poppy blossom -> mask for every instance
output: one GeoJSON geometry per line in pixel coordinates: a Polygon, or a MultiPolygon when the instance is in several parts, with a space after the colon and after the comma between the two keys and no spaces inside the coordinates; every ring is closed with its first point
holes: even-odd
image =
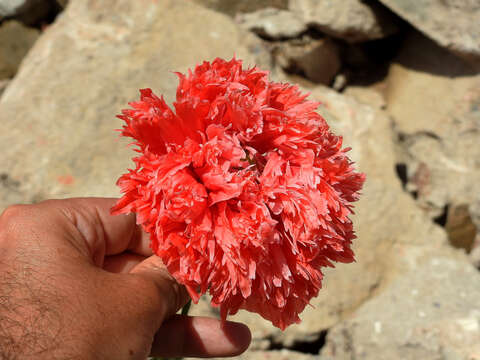
{"type": "Polygon", "coordinates": [[[133,138],[139,155],[134,158],[135,167],[119,178],[118,183],[123,195],[111,211],[115,214],[137,213],[137,221],[150,236],[152,249],[163,261],[174,278],[186,287],[193,301],[197,302],[202,294],[210,292],[212,306],[219,307],[223,319],[241,309],[256,312],[282,330],[300,320],[298,315],[322,287],[322,267],[333,267],[335,262],[347,263],[355,261],[350,242],[356,237],[349,216],[365,179],[364,174],[356,172],[342,145],[342,138],[333,134],[325,120],[315,111],[319,103],[308,99],[296,86],[268,81],[268,73],[255,67],[243,70],[241,61],[235,58],[228,61],[218,58],[211,62],[204,62],[185,75],[177,72],[179,83],[173,108],[149,89],[140,90],[140,100],[133,103],[117,117],[124,121],[121,135],[133,138]]]}

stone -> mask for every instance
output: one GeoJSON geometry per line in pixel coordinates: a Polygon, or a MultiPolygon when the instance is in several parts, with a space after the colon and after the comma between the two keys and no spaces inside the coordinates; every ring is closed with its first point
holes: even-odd
{"type": "Polygon", "coordinates": [[[39,31],[28,27],[19,22],[14,20],[12,20],[3,22],[0,26],[0,79],[6,78],[10,78],[14,76],[22,60],[27,53],[36,41],[39,36],[39,31]]]}
{"type": "Polygon", "coordinates": [[[351,318],[333,327],[328,334],[326,344],[322,349],[321,359],[417,360],[458,359],[479,359],[480,353],[480,273],[464,259],[455,258],[446,253],[431,258],[411,271],[406,273],[380,294],[360,307],[351,318]]]}
{"type": "Polygon", "coordinates": [[[344,90],[348,83],[348,75],[346,72],[342,71],[342,72],[337,73],[337,75],[335,76],[331,86],[331,88],[335,90],[336,91],[341,92],[344,90]]]}
{"type": "MultiPolygon", "coordinates": [[[[62,15],[45,32],[24,60],[17,74],[0,99],[0,142],[2,157],[0,176],[0,209],[11,203],[36,201],[53,197],[88,196],[119,196],[119,191],[114,184],[119,175],[134,164],[129,160],[135,153],[125,146],[129,140],[119,140],[113,129],[121,127],[121,122],[113,117],[130,101],[138,99],[138,88],[150,87],[171,102],[178,82],[171,70],[184,71],[198,62],[218,56],[229,58],[234,53],[248,65],[257,64],[266,70],[271,62],[269,55],[257,38],[239,28],[230,18],[184,0],[165,0],[160,2],[119,0],[72,0],[62,15]]],[[[301,316],[304,321],[282,333],[255,314],[242,312],[231,318],[243,321],[252,328],[255,340],[251,351],[269,349],[272,343],[293,347],[297,342],[316,342],[325,330],[340,322],[404,272],[415,267],[420,260],[428,257],[423,250],[426,245],[432,255],[444,248],[445,233],[419,210],[410,196],[404,192],[393,168],[396,160],[390,119],[384,112],[321,86],[310,88],[311,97],[322,102],[321,111],[336,132],[344,136],[345,144],[354,147],[350,154],[367,177],[361,201],[357,205],[354,220],[358,236],[354,245],[357,262],[338,266],[325,272],[324,289],[301,316]]],[[[215,310],[205,307],[205,313],[216,315],[215,310]]]]}
{"type": "Polygon", "coordinates": [[[315,83],[326,85],[330,85],[341,68],[340,50],[336,43],[332,40],[328,38],[314,39],[308,36],[304,36],[300,39],[278,43],[274,52],[278,65],[288,72],[304,75],[309,80],[315,83]]]}
{"type": "Polygon", "coordinates": [[[64,12],[44,33],[24,60],[17,74],[0,99],[0,143],[2,158],[0,173],[4,180],[0,180],[0,211],[9,204],[32,202],[44,199],[77,196],[119,196],[119,190],[115,185],[116,179],[134,164],[130,160],[136,153],[126,146],[128,140],[120,139],[116,131],[123,123],[114,117],[131,101],[139,99],[139,88],[151,87],[158,95],[163,94],[169,102],[173,100],[178,82],[173,71],[184,71],[205,60],[212,60],[217,56],[229,59],[235,54],[248,66],[257,63],[265,69],[270,62],[269,54],[254,35],[242,30],[228,17],[196,5],[190,1],[166,0],[160,2],[120,0],[105,0],[100,3],[93,0],[72,0],[64,12]]]}
{"type": "Polygon", "coordinates": [[[233,17],[234,16],[239,13],[247,13],[254,12],[261,9],[271,7],[269,8],[288,9],[288,0],[220,0],[192,0],[195,2],[203,6],[205,6],[213,10],[224,13],[233,17]]]}
{"type": "Polygon", "coordinates": [[[388,74],[386,95],[387,103],[387,110],[393,118],[399,144],[398,162],[407,165],[407,188],[416,198],[418,205],[432,218],[442,217],[447,205],[457,206],[463,204],[469,205],[480,201],[478,186],[480,179],[480,95],[480,74],[464,62],[419,33],[413,33],[405,40],[405,45],[391,66],[388,74]]]}
{"type": "Polygon", "coordinates": [[[393,34],[398,31],[397,21],[389,12],[380,5],[374,2],[368,2],[357,0],[329,1],[307,0],[291,0],[289,3],[289,9],[295,12],[309,25],[328,35],[339,38],[351,43],[361,42],[370,40],[379,39],[393,34]]]}
{"type": "Polygon", "coordinates": [[[469,253],[472,251],[477,233],[477,228],[472,219],[468,204],[458,204],[448,206],[445,228],[448,235],[450,244],[456,248],[460,248],[469,253]]]}
{"type": "Polygon", "coordinates": [[[265,8],[255,12],[236,15],[236,20],[241,26],[262,36],[272,39],[276,39],[295,38],[307,30],[306,24],[294,13],[289,11],[272,8],[265,8]]]}
{"type": "Polygon", "coordinates": [[[0,2],[0,18],[11,17],[17,14],[18,10],[25,6],[28,2],[28,0],[3,0],[1,1],[0,2]]]}
{"type": "Polygon", "coordinates": [[[440,45],[468,59],[478,62],[480,61],[480,27],[478,26],[480,17],[480,2],[476,0],[444,0],[440,1],[434,0],[380,0],[382,3],[411,24],[417,29],[421,31],[440,45]]]}

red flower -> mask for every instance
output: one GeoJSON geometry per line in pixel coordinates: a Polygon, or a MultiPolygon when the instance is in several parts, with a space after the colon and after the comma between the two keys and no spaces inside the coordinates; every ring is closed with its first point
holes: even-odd
{"type": "Polygon", "coordinates": [[[355,235],[349,216],[352,212],[352,202],[358,199],[365,176],[355,171],[342,146],[342,138],[331,133],[325,120],[315,111],[319,103],[307,100],[297,87],[268,81],[268,73],[255,68],[244,70],[240,60],[233,59],[229,62],[217,58],[211,63],[205,62],[186,75],[178,74],[180,81],[174,106],[175,112],[149,89],[141,89],[141,101],[130,103],[131,109],[123,110],[119,117],[125,121],[121,134],[134,138],[140,155],[133,159],[137,167],[120,177],[118,183],[124,195],[112,210],[114,214],[136,212],[138,222],[151,236],[151,247],[162,259],[173,276],[186,287],[195,303],[207,290],[212,295],[212,306],[220,306],[222,318],[241,309],[256,312],[282,329],[300,320],[298,315],[319,291],[322,283],[322,266],[334,267],[333,262],[351,262],[355,259],[350,244],[355,235]]]}

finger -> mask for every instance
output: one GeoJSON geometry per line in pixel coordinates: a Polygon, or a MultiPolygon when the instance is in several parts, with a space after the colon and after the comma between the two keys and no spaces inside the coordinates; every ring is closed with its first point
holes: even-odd
{"type": "Polygon", "coordinates": [[[84,232],[87,233],[92,230],[87,228],[93,226],[97,226],[96,233],[103,233],[105,245],[105,254],[110,255],[119,254],[127,250],[141,255],[148,256],[152,255],[152,251],[149,247],[149,236],[142,231],[140,227],[136,225],[134,214],[114,216],[110,213],[111,209],[118,199],[112,198],[75,198],[66,200],[68,204],[79,216],[79,220],[82,220],[82,215],[89,221],[87,224],[79,222],[78,226],[82,225],[85,226],[84,232]]]}
{"type": "Polygon", "coordinates": [[[167,269],[158,256],[153,255],[134,267],[130,272],[132,274],[151,281],[156,286],[148,291],[151,293],[148,296],[151,302],[151,306],[157,310],[155,311],[161,310],[161,320],[165,319],[173,315],[190,300],[190,298],[184,286],[179,285],[174,278],[170,274],[167,269]]]}
{"type": "Polygon", "coordinates": [[[133,268],[146,259],[145,256],[127,252],[118,255],[108,256],[104,259],[103,269],[110,272],[117,273],[129,273],[133,268]]]}
{"type": "Polygon", "coordinates": [[[104,256],[119,254],[127,250],[131,252],[146,256],[150,256],[153,253],[149,247],[149,240],[148,236],[135,222],[135,214],[115,216],[110,215],[110,209],[115,203],[117,199],[109,198],[71,198],[73,199],[55,200],[48,200],[37,205],[64,215],[64,218],[72,222],[74,226],[78,231],[88,247],[92,257],[97,265],[101,265],[104,256]]]}
{"type": "Polygon", "coordinates": [[[164,323],[156,335],[153,344],[151,354],[152,356],[173,357],[221,357],[236,356],[244,352],[248,347],[251,341],[251,335],[250,331],[246,325],[239,323],[227,321],[223,323],[219,320],[211,318],[201,317],[192,317],[179,315],[175,315],[164,323]]]}

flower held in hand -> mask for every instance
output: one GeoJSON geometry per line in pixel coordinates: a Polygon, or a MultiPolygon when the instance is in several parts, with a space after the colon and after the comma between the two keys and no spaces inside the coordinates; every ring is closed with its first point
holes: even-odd
{"type": "Polygon", "coordinates": [[[124,110],[119,117],[125,121],[121,135],[133,138],[140,154],[134,161],[136,166],[118,180],[123,196],[112,210],[114,214],[136,212],[137,220],[150,235],[152,248],[179,283],[184,284],[195,302],[207,291],[212,295],[212,305],[220,307],[223,319],[241,309],[256,312],[282,329],[300,320],[298,315],[318,292],[322,284],[322,267],[333,266],[333,262],[350,262],[355,259],[350,245],[355,236],[349,216],[352,212],[352,202],[357,200],[365,175],[356,172],[342,147],[342,139],[330,132],[327,123],[315,110],[320,103],[307,100],[295,85],[268,82],[268,73],[255,68],[244,70],[240,60],[227,61],[217,58],[212,63],[204,62],[186,75],[178,74],[180,81],[173,110],[149,89],[142,89],[140,101],[130,103],[131,109],[124,110]]]}

